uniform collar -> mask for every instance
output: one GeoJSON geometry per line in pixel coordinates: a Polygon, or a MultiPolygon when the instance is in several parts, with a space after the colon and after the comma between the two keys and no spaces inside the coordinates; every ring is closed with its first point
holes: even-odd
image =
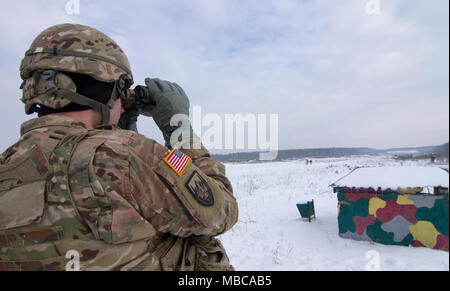
{"type": "Polygon", "coordinates": [[[28,132],[40,128],[57,126],[58,127],[68,127],[72,129],[78,129],[81,131],[88,131],[87,126],[82,122],[73,118],[64,116],[49,115],[29,120],[25,122],[21,125],[21,137],[28,132]]]}

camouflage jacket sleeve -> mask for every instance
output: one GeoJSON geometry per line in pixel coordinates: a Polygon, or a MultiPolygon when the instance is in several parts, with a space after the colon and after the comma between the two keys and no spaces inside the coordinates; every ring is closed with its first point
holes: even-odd
{"type": "Polygon", "coordinates": [[[225,166],[211,157],[208,151],[204,148],[196,150],[184,150],[182,144],[180,149],[192,159],[181,176],[171,169],[164,160],[169,153],[167,148],[141,135],[134,135],[129,146],[130,156],[130,179],[132,194],[136,200],[142,214],[158,231],[182,237],[193,235],[216,236],[230,229],[238,220],[238,208],[231,185],[225,174],[225,166]]]}

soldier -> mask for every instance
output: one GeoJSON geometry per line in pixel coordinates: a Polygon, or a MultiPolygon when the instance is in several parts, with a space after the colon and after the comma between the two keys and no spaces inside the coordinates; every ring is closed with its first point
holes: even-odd
{"type": "Polygon", "coordinates": [[[156,104],[144,106],[139,113],[152,116],[163,133],[168,148],[129,129],[134,128],[132,118],[120,124],[127,124],[126,129],[117,127],[120,118],[128,118],[123,109],[127,89],[133,84],[133,78],[127,56],[114,41],[102,33],[90,27],[72,24],[64,24],[48,28],[37,37],[25,55],[20,68],[26,114],[38,113],[38,117],[21,124],[21,138],[0,156],[0,270],[65,270],[68,260],[66,254],[79,254],[79,270],[234,270],[222,245],[215,237],[227,231],[237,222],[238,208],[224,165],[213,159],[205,148],[193,149],[192,144],[199,141],[194,137],[182,140],[172,147],[169,139],[177,127],[168,124],[175,114],[189,114],[189,99],[177,84],[157,79],[146,79],[146,85],[156,104]]]}

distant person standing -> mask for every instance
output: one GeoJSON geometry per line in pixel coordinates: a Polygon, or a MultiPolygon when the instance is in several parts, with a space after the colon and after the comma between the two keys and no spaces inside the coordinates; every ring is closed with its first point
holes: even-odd
{"type": "Polygon", "coordinates": [[[434,153],[433,153],[430,155],[431,163],[434,163],[436,159],[436,157],[434,153]]]}

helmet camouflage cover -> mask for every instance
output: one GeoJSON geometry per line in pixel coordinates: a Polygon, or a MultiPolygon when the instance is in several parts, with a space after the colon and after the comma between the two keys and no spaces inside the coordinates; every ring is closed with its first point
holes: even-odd
{"type": "Polygon", "coordinates": [[[36,37],[21,63],[20,70],[21,77],[24,81],[23,86],[23,96],[22,100],[25,104],[25,110],[27,114],[32,114],[32,105],[39,104],[55,109],[59,109],[71,103],[72,101],[56,95],[48,88],[48,84],[41,77],[42,73],[49,70],[58,72],[53,80],[57,87],[71,91],[76,93],[76,86],[73,82],[64,72],[69,72],[88,75],[101,82],[115,82],[123,78],[128,89],[133,83],[133,77],[127,56],[113,40],[101,32],[90,27],[77,24],[63,24],[49,27],[36,37]]]}

